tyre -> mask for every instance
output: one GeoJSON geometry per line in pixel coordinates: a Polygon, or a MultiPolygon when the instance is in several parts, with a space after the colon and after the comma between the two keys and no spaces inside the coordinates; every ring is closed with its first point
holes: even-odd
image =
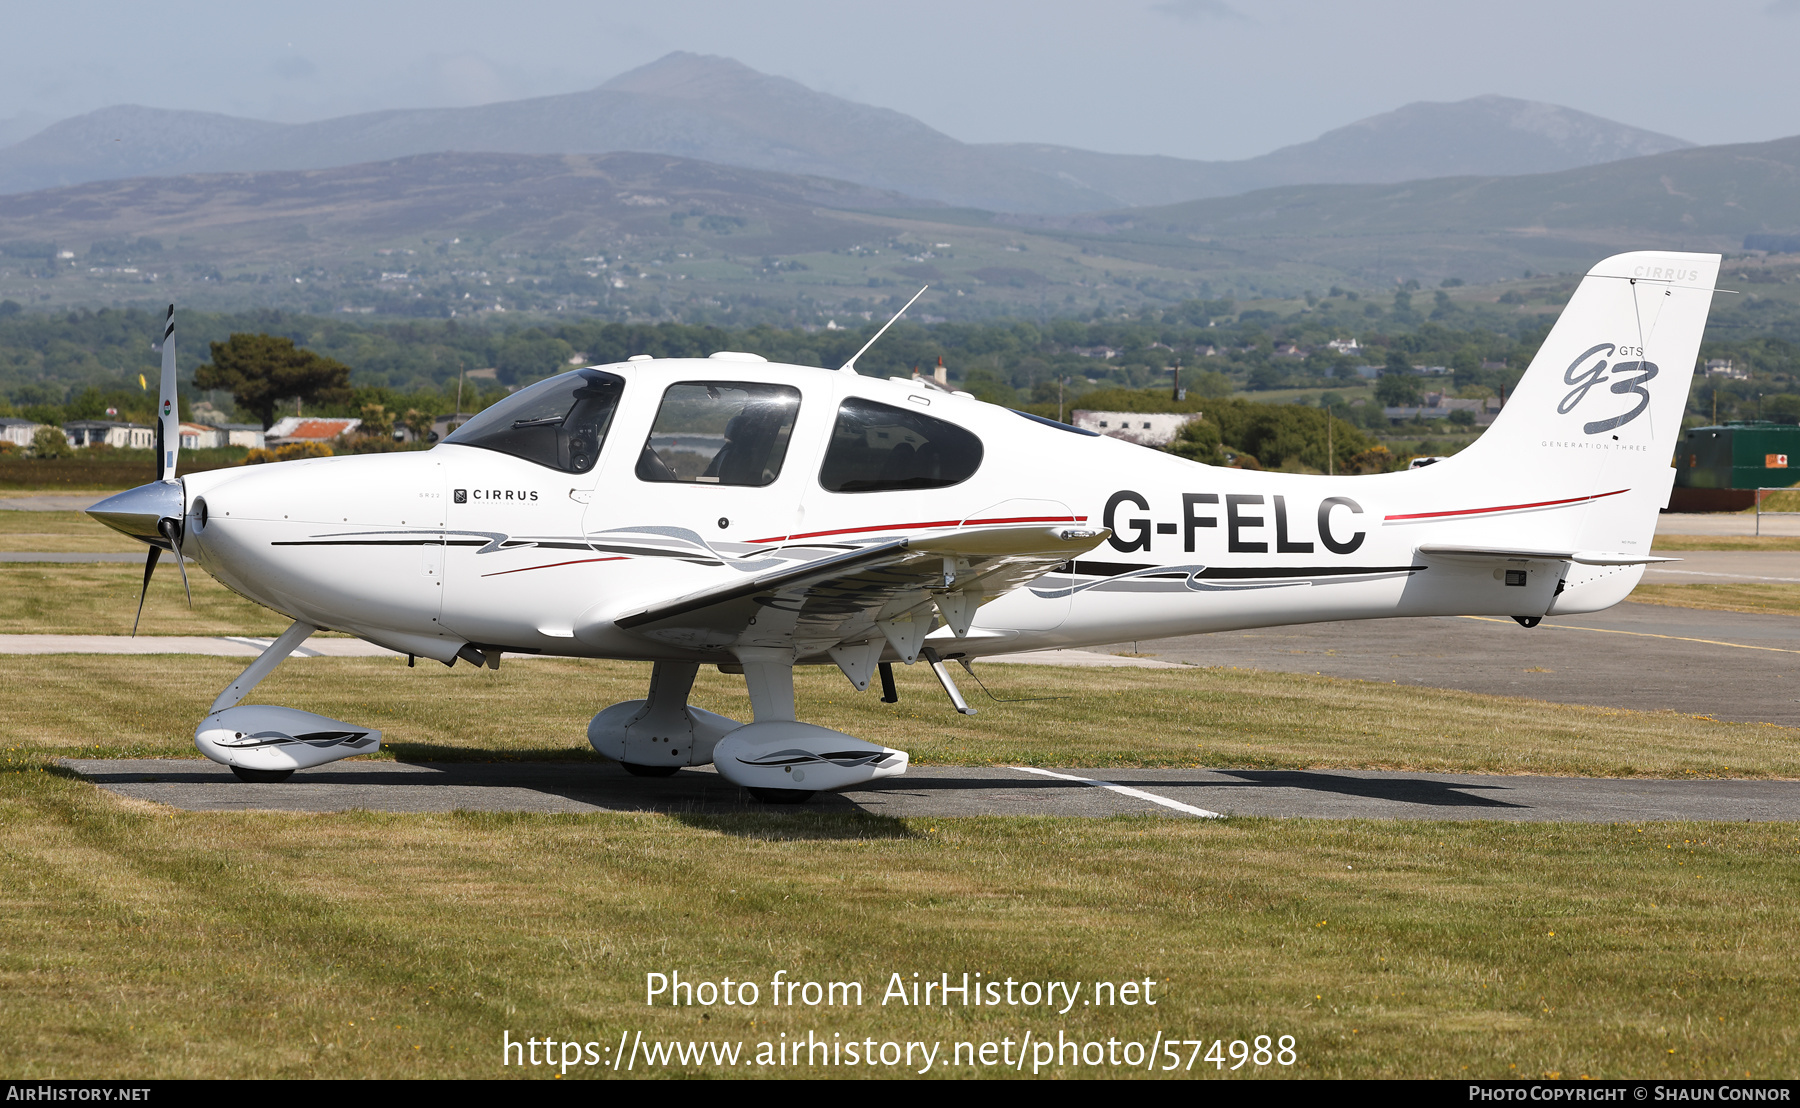
{"type": "Polygon", "coordinates": [[[765,788],[750,788],[747,790],[754,799],[770,804],[784,804],[789,805],[805,803],[814,795],[814,790],[765,788]]]}
{"type": "Polygon", "coordinates": [[[682,767],[678,765],[652,765],[622,762],[622,767],[631,775],[641,777],[668,777],[673,775],[682,767]]]}
{"type": "Polygon", "coordinates": [[[237,766],[231,766],[232,772],[241,781],[249,783],[282,783],[292,776],[295,771],[291,769],[285,770],[264,770],[248,769],[237,766]]]}

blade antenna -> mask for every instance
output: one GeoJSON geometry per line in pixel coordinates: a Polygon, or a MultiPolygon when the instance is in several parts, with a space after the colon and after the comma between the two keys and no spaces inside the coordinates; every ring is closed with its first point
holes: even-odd
{"type": "Polygon", "coordinates": [[[169,542],[180,572],[190,611],[193,607],[191,589],[185,570],[177,522],[171,518],[165,517],[158,521],[158,529],[169,542]]]}
{"type": "Polygon", "coordinates": [[[912,305],[930,286],[923,286],[889,321],[883,325],[867,343],[840,368],[840,372],[846,372],[853,373],[857,372],[855,366],[857,361],[912,305]]]}
{"type": "Polygon", "coordinates": [[[162,548],[151,545],[146,562],[142,589],[140,595],[140,601],[133,627],[132,636],[134,638],[141,619],[142,611],[153,572],[157,564],[162,548]]]}

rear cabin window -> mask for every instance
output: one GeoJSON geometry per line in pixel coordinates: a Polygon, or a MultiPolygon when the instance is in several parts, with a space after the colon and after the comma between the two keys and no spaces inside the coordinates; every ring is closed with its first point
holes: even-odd
{"type": "Polygon", "coordinates": [[[852,396],[842,402],[818,480],[827,491],[849,493],[933,489],[959,484],[977,472],[983,457],[983,444],[974,434],[947,421],[852,396]]]}
{"type": "Polygon", "coordinates": [[[535,384],[480,412],[445,438],[443,442],[489,449],[571,473],[587,473],[594,467],[624,386],[623,378],[596,370],[586,369],[563,374],[535,384]]]}
{"type": "Polygon", "coordinates": [[[774,483],[782,469],[801,399],[798,389],[779,385],[731,382],[685,382],[669,386],[637,465],[637,476],[644,481],[760,487],[774,483]]]}

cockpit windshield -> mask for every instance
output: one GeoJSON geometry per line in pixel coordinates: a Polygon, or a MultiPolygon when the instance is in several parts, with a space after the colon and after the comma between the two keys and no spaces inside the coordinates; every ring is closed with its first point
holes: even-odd
{"type": "Polygon", "coordinates": [[[586,473],[594,467],[624,386],[623,378],[597,370],[582,369],[541,381],[484,410],[446,437],[443,442],[494,450],[571,473],[586,473]]]}

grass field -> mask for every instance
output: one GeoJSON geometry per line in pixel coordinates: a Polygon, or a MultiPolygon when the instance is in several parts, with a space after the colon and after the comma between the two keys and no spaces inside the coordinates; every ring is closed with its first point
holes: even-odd
{"type": "MultiPolygon", "coordinates": [[[[994,819],[914,821],[798,814],[731,817],[183,813],[119,800],[41,769],[34,757],[0,772],[1,879],[0,1066],[12,1077],[491,1077],[523,1074],[501,1065],[501,1034],[615,1044],[622,1033],[663,1041],[779,1042],[781,1037],[980,1042],[1064,1034],[1081,1041],[1223,1040],[1294,1036],[1296,1066],[1246,1067],[1235,1076],[1390,1077],[1790,1077],[1800,1063],[1800,973],[1791,952],[1800,906],[1788,893],[1800,858],[1800,832],[1786,824],[1573,826],[1385,822],[994,819]],[[882,1006],[888,981],[966,973],[1039,981],[1152,980],[1157,1006],[1054,1009],[882,1006]],[[761,1003],[747,1007],[645,1007],[645,975],[678,971],[687,979],[761,981],[761,1003]],[[778,970],[797,980],[862,982],[862,1007],[774,1007],[767,986],[778,970]]],[[[794,1069],[691,1065],[635,1068],[635,1074],[890,1076],[898,1068],[794,1069]]],[[[1062,1066],[1059,1076],[1123,1076],[1140,1071],[1062,1066]]],[[[938,1065],[935,1076],[974,1076],[970,1065],[938,1065]]]]}
{"type": "Polygon", "coordinates": [[[68,511],[0,511],[0,552],[55,552],[59,553],[118,552],[144,553],[145,545],[101,525],[82,512],[68,511]]]}
{"type": "Polygon", "coordinates": [[[1753,551],[1800,551],[1800,536],[1750,536],[1657,534],[1653,543],[1653,553],[1660,554],[1687,551],[1740,550],[1753,551]]]}
{"type": "Polygon", "coordinates": [[[1763,614],[1800,615],[1800,586],[1773,584],[1736,583],[1726,584],[1640,585],[1630,595],[1631,601],[1669,606],[1763,614]]]}
{"type": "MultiPolygon", "coordinates": [[[[1078,670],[1031,666],[977,667],[1000,698],[1075,693],[1067,699],[1008,704],[978,699],[974,718],[953,713],[926,666],[896,667],[902,702],[885,706],[874,692],[855,693],[834,668],[809,666],[797,672],[797,701],[806,720],[907,750],[922,764],[1086,766],[1348,767],[1620,777],[1718,776],[1800,778],[1800,731],[1761,724],[1725,722],[1667,712],[1632,712],[1305,675],[1230,669],[1078,670]]],[[[406,761],[591,758],[584,734],[589,716],[607,704],[644,696],[648,664],[559,660],[507,661],[499,672],[423,663],[411,670],[400,659],[314,658],[288,661],[257,689],[255,700],[310,710],[384,731],[388,754],[406,761]]],[[[35,655],[0,658],[11,688],[31,691],[0,719],[0,743],[39,756],[194,756],[191,731],[212,699],[245,665],[242,659],[190,656],[35,655]]],[[[742,679],[703,668],[691,701],[735,719],[751,718],[742,679]]]]}
{"type": "MultiPolygon", "coordinates": [[[[124,635],[131,633],[143,579],[141,563],[0,563],[0,634],[57,634],[124,635]]],[[[193,592],[193,609],[188,608],[178,568],[167,554],[160,561],[145,600],[140,633],[156,635],[275,635],[286,629],[293,621],[232,593],[199,568],[190,566],[187,577],[193,592]]]]}
{"type": "MultiPolygon", "coordinates": [[[[1792,957],[1800,835],[1795,824],[1531,824],[1158,818],[901,820],[802,812],[740,816],[182,812],[101,792],[54,766],[57,756],[193,756],[193,723],[245,661],[194,655],[1,657],[9,691],[0,737],[0,1070],[14,1077],[547,1077],[549,1070],[501,1066],[501,1035],[616,1044],[622,1032],[652,1041],[771,1043],[802,1037],[975,1043],[1046,1036],[1138,1042],[1294,1036],[1295,1067],[1245,1065],[1235,1076],[1790,1078],[1800,1071],[1800,966],[1792,957]],[[1156,1007],[926,1008],[880,1004],[890,973],[1043,980],[1153,980],[1156,1007]],[[764,994],[754,1007],[646,1008],[645,974],[678,971],[689,980],[757,980],[764,994]],[[776,971],[798,980],[861,982],[863,1006],[813,1009],[767,1003],[776,971]]],[[[803,669],[796,690],[806,719],[909,750],[919,763],[1392,769],[1611,776],[1800,777],[1800,731],[1244,669],[1070,670],[1018,665],[979,668],[999,697],[1074,695],[954,714],[925,667],[899,668],[900,705],[853,692],[835,669],[803,669]]],[[[379,659],[313,658],[286,662],[254,696],[384,729],[388,758],[477,760],[591,758],[584,725],[599,706],[643,695],[647,664],[508,659],[499,672],[379,659]]],[[[137,566],[0,565],[0,632],[125,633],[137,598],[137,566]]],[[[197,612],[187,612],[171,565],[153,585],[144,628],[158,634],[274,633],[286,624],[194,573],[197,612]]],[[[897,1076],[904,1067],[798,1068],[637,1063],[633,1075],[897,1076]]],[[[748,719],[742,679],[703,670],[693,702],[748,719]]],[[[936,1077],[1007,1074],[938,1057],[936,1077]]],[[[1140,1070],[1062,1065],[1045,1074],[1120,1077],[1140,1070]]],[[[1651,586],[1691,600],[1718,586],[1651,586]]],[[[1220,1075],[1203,1059],[1179,1075],[1220,1075]]]]}

